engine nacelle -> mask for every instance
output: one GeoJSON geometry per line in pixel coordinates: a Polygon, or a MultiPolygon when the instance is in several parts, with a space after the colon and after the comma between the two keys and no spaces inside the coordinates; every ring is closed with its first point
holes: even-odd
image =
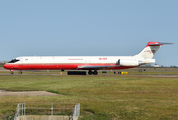
{"type": "Polygon", "coordinates": [[[133,60],[123,59],[119,59],[116,64],[124,66],[139,66],[140,64],[138,60],[133,60]]]}

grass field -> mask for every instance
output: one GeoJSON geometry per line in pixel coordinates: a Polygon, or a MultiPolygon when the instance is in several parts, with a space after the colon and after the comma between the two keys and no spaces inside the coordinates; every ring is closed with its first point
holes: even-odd
{"type": "MultiPolygon", "coordinates": [[[[178,78],[149,77],[132,77],[119,75],[113,76],[79,76],[45,75],[39,75],[31,76],[32,72],[25,72],[30,75],[22,75],[18,76],[10,75],[11,76],[3,75],[0,76],[0,89],[14,91],[47,91],[63,95],[59,96],[41,96],[35,97],[23,96],[16,97],[12,96],[0,98],[0,116],[4,116],[15,112],[17,104],[23,102],[29,103],[33,102],[46,103],[81,103],[81,120],[114,120],[122,119],[126,120],[131,119],[146,119],[150,120],[157,119],[178,119],[178,78]]],[[[153,74],[164,74],[166,71],[166,74],[177,74],[177,71],[170,69],[159,69],[158,72],[153,72],[153,74]]],[[[152,74],[153,69],[147,69],[143,74],[152,74]]],[[[129,74],[141,74],[130,69],[129,74]]],[[[44,71],[37,73],[46,73],[48,73],[44,71]]]]}

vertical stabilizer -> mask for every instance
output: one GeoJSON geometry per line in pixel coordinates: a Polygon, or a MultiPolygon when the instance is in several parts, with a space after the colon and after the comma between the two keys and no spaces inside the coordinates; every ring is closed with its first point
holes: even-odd
{"type": "Polygon", "coordinates": [[[147,46],[138,54],[134,56],[137,57],[150,58],[150,59],[153,58],[153,57],[160,47],[165,44],[172,44],[174,43],[170,43],[156,42],[148,42],[147,46]]]}

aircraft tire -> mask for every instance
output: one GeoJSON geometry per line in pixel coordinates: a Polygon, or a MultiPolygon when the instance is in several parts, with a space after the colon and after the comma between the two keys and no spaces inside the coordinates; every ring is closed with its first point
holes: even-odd
{"type": "Polygon", "coordinates": [[[96,69],[93,73],[95,75],[99,74],[98,73],[96,69]]]}
{"type": "Polygon", "coordinates": [[[19,74],[22,74],[22,71],[19,71],[19,74]]]}
{"type": "Polygon", "coordinates": [[[88,72],[89,75],[92,75],[93,72],[90,70],[88,72]]]}

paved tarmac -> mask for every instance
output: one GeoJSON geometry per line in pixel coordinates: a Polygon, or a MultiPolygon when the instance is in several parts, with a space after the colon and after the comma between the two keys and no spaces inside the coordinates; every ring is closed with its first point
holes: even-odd
{"type": "Polygon", "coordinates": [[[44,91],[25,91],[21,92],[23,91],[18,91],[14,92],[12,91],[0,90],[0,97],[9,96],[59,96],[59,94],[52,93],[44,91]]]}
{"type": "MultiPolygon", "coordinates": [[[[112,75],[82,75],[85,76],[106,76],[121,77],[125,77],[123,76],[128,77],[163,77],[174,78],[178,77],[178,75],[167,75],[163,74],[157,75],[121,75],[116,74],[112,75]]],[[[56,76],[67,76],[67,74],[12,74],[8,73],[10,74],[0,74],[0,76],[45,76],[49,75],[56,76]]],[[[77,75],[72,75],[75,76],[77,75]]],[[[80,76],[79,74],[78,76],[80,76]]]]}

